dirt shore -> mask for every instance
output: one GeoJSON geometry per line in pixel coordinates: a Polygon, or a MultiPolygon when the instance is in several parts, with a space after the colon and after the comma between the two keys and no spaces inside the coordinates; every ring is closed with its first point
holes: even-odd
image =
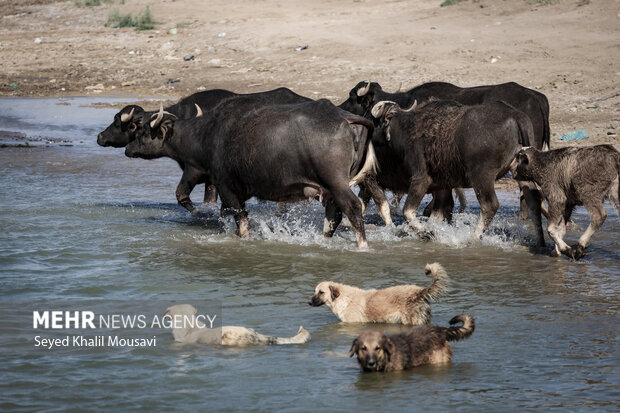
{"type": "Polygon", "coordinates": [[[93,7],[78,7],[79,1],[10,0],[0,3],[0,96],[108,95],[177,98],[205,89],[224,88],[240,92],[255,92],[284,85],[310,98],[326,97],[339,104],[358,81],[372,79],[388,90],[405,89],[434,79],[466,86],[514,81],[547,94],[551,107],[552,147],[611,143],[620,148],[617,135],[620,128],[620,2],[614,0],[535,0],[468,0],[449,7],[440,7],[441,0],[381,1],[255,1],[125,0],[93,7]],[[155,30],[137,31],[131,28],[111,28],[104,25],[113,9],[136,16],[148,5],[158,25],[155,30]],[[591,138],[567,143],[556,140],[561,134],[578,129],[585,129],[591,138]]]}

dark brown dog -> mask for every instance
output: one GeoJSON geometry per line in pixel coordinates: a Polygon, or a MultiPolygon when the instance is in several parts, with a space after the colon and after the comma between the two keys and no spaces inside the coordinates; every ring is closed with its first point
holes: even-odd
{"type": "Polygon", "coordinates": [[[400,334],[388,336],[378,331],[369,330],[364,332],[354,340],[348,356],[352,357],[357,353],[357,359],[364,371],[383,371],[387,372],[411,368],[426,364],[433,364],[450,362],[452,355],[450,341],[457,341],[469,337],[475,329],[474,319],[467,315],[459,315],[450,320],[450,324],[463,323],[461,327],[443,327],[426,325],[415,327],[408,331],[400,334]]]}

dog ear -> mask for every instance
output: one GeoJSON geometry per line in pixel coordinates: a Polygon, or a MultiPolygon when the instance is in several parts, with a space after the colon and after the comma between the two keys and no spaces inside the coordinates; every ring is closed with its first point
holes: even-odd
{"type": "Polygon", "coordinates": [[[382,347],[384,351],[387,355],[388,361],[390,360],[391,356],[395,351],[395,346],[393,341],[388,337],[384,335],[382,339],[382,347]]]}
{"type": "Polygon", "coordinates": [[[356,338],[353,342],[349,352],[349,357],[353,357],[358,351],[358,339],[356,338]]]}
{"type": "Polygon", "coordinates": [[[332,301],[339,297],[340,293],[339,289],[337,288],[332,285],[329,286],[332,301]]]}

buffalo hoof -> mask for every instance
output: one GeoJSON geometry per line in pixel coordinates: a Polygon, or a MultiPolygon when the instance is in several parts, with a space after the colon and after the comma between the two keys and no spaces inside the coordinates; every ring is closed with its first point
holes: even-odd
{"type": "Polygon", "coordinates": [[[578,259],[576,258],[575,257],[575,253],[576,253],[574,249],[570,247],[568,247],[561,251],[561,253],[574,260],[578,259]]]}
{"type": "Polygon", "coordinates": [[[415,234],[423,241],[431,241],[435,239],[436,238],[434,232],[430,231],[420,230],[422,231],[419,231],[415,234]]]}
{"type": "Polygon", "coordinates": [[[586,251],[585,253],[586,248],[581,246],[582,245],[578,245],[577,249],[576,249],[574,258],[575,260],[579,260],[580,259],[586,255],[586,251]]]}

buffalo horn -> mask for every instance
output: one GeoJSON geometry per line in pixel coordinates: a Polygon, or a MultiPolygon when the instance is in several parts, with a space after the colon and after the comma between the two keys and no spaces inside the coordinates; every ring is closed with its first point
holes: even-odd
{"type": "Polygon", "coordinates": [[[410,108],[404,111],[406,112],[410,112],[414,111],[417,106],[417,100],[414,100],[414,102],[410,108]]]}
{"type": "Polygon", "coordinates": [[[373,107],[371,111],[371,115],[375,118],[380,118],[384,115],[388,108],[395,104],[394,102],[388,101],[383,101],[379,102],[373,107]]]}
{"type": "Polygon", "coordinates": [[[163,118],[164,112],[163,108],[163,104],[164,103],[160,102],[160,109],[158,113],[152,115],[151,120],[155,116],[156,118],[150,122],[150,126],[154,129],[155,128],[159,125],[163,118]]]}
{"type": "Polygon", "coordinates": [[[132,119],[135,108],[132,108],[129,114],[121,114],[121,122],[125,123],[126,122],[130,121],[132,119]]]}
{"type": "Polygon", "coordinates": [[[366,87],[358,89],[357,94],[359,97],[364,96],[367,94],[370,88],[370,79],[367,83],[366,87]]]}
{"type": "Polygon", "coordinates": [[[200,107],[196,104],[195,105],[197,110],[197,114],[196,117],[200,117],[204,114],[203,113],[200,107]]]}

